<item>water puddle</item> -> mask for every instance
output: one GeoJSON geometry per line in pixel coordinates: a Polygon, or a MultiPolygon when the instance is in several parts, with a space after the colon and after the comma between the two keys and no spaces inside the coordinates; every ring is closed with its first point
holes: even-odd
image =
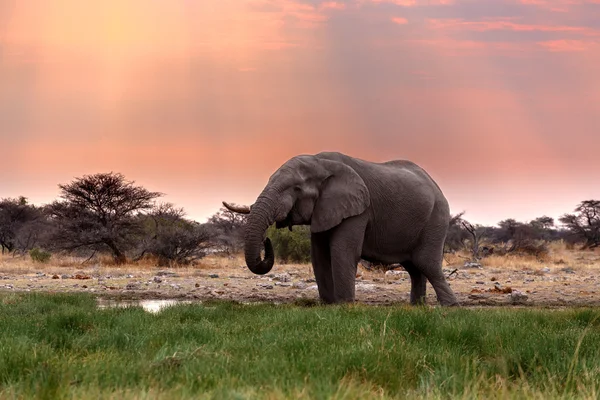
{"type": "Polygon", "coordinates": [[[157,313],[167,307],[179,304],[191,304],[192,302],[188,300],[161,299],[147,300],[119,300],[97,299],[98,304],[98,308],[102,309],[107,308],[122,308],[135,306],[141,307],[146,311],[150,313],[157,313]]]}

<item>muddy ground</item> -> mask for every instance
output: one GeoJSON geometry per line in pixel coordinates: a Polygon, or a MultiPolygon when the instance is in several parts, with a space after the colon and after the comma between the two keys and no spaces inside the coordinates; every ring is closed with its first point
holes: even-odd
{"type": "MultiPolygon", "coordinates": [[[[310,265],[276,265],[270,274],[263,276],[253,275],[238,259],[205,261],[202,265],[194,268],[122,267],[104,267],[98,264],[85,267],[80,265],[60,266],[30,264],[23,266],[10,259],[0,259],[0,292],[83,292],[96,294],[99,298],[128,300],[143,299],[186,299],[193,300],[224,299],[245,302],[309,303],[318,300],[318,291],[310,265]]],[[[541,263],[520,268],[478,267],[467,267],[462,264],[444,266],[444,271],[461,304],[469,306],[527,305],[532,306],[600,306],[600,256],[591,256],[586,262],[575,267],[563,262],[541,263]]],[[[356,298],[358,302],[379,305],[409,303],[410,281],[407,273],[401,268],[389,271],[371,271],[359,265],[356,284],[356,298]]],[[[436,304],[434,291],[428,283],[427,294],[427,304],[436,304]]]]}

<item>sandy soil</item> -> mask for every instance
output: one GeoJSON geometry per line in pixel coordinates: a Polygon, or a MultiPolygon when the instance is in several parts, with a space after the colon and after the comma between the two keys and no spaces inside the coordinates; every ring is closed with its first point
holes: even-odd
{"type": "MultiPolygon", "coordinates": [[[[310,265],[276,265],[268,276],[258,276],[249,272],[240,259],[215,258],[203,260],[201,265],[188,268],[161,268],[150,266],[136,266],[114,267],[97,264],[83,267],[79,264],[69,263],[41,265],[4,257],[0,261],[0,292],[89,292],[105,299],[188,299],[192,300],[223,299],[242,301],[297,302],[312,302],[318,299],[317,288],[310,265]]],[[[554,261],[521,263],[496,260],[480,268],[466,268],[463,261],[444,266],[444,271],[461,304],[468,306],[526,305],[533,306],[600,306],[600,254],[589,252],[578,255],[568,262],[559,259],[554,261]]],[[[356,284],[356,297],[358,302],[370,304],[409,303],[410,279],[402,268],[390,271],[371,271],[359,266],[356,284]]],[[[435,292],[428,284],[427,304],[436,304],[435,292]]]]}

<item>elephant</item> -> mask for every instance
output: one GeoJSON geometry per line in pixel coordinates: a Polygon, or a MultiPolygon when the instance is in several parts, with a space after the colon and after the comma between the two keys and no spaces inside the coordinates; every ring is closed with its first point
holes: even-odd
{"type": "Polygon", "coordinates": [[[355,302],[355,282],[358,262],[362,259],[384,265],[399,264],[408,272],[411,281],[410,304],[421,304],[425,302],[427,279],[431,284],[442,307],[459,304],[442,271],[443,249],[450,218],[448,202],[439,187],[426,171],[414,163],[406,160],[396,160],[380,163],[370,162],[336,152],[322,152],[315,155],[299,155],[288,160],[270,177],[266,186],[252,206],[237,206],[226,202],[222,204],[231,211],[248,214],[244,235],[244,254],[247,267],[255,274],[267,274],[274,265],[274,251],[270,239],[265,237],[266,229],[275,222],[277,228],[290,228],[296,225],[310,225],[311,241],[311,260],[320,298],[325,304],[355,302]],[[264,258],[260,257],[264,245],[264,258]]]}

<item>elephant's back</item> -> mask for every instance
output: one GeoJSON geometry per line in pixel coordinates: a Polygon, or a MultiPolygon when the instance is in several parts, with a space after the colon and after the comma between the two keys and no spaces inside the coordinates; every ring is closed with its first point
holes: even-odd
{"type": "Polygon", "coordinates": [[[427,202],[432,209],[435,203],[447,203],[440,187],[424,169],[412,161],[406,160],[392,160],[380,163],[363,160],[335,152],[327,152],[317,155],[320,157],[342,162],[355,170],[363,180],[371,192],[377,192],[383,194],[383,198],[391,197],[396,200],[399,196],[411,201],[417,200],[424,206],[427,202]]]}

